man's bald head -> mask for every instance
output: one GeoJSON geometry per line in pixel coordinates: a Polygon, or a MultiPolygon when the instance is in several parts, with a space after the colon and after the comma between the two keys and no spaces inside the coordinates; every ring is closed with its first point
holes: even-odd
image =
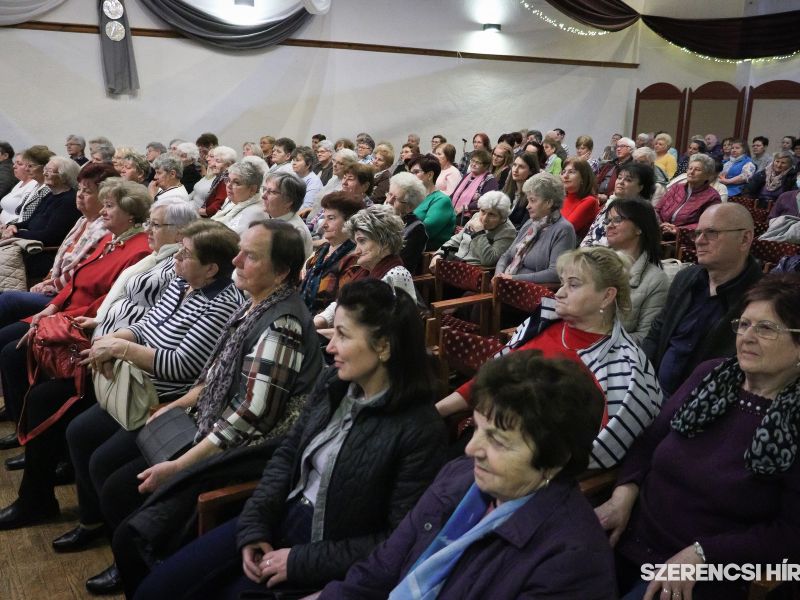
{"type": "Polygon", "coordinates": [[[710,206],[701,214],[697,228],[697,232],[708,232],[708,234],[699,235],[695,241],[698,263],[710,270],[718,270],[743,269],[754,237],[754,222],[748,210],[740,204],[730,202],[710,206]]]}

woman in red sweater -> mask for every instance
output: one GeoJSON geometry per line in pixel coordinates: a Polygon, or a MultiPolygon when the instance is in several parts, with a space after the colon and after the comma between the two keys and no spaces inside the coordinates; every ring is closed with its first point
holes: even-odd
{"type": "Polygon", "coordinates": [[[595,176],[588,162],[576,157],[571,157],[565,162],[561,176],[566,193],[561,211],[562,216],[566,218],[573,226],[576,232],[577,239],[581,240],[586,235],[590,226],[600,209],[597,197],[593,195],[595,186],[595,176]]]}

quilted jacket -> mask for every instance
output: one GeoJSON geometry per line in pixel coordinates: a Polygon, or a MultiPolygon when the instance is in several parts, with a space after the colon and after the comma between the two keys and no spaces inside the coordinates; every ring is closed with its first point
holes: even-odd
{"type": "MultiPolygon", "coordinates": [[[[327,491],[325,504],[323,541],[293,546],[288,561],[288,581],[307,587],[322,586],[333,579],[342,579],[353,562],[364,558],[391,533],[414,505],[437,473],[443,462],[446,439],[444,424],[432,403],[423,402],[391,412],[382,407],[365,407],[358,414],[339,452],[327,491]]],[[[295,426],[267,464],[261,481],[238,519],[238,548],[259,541],[275,542],[285,510],[286,498],[299,480],[302,451],[325,426],[346,394],[349,383],[339,379],[335,368],[322,375],[295,426]]]]}

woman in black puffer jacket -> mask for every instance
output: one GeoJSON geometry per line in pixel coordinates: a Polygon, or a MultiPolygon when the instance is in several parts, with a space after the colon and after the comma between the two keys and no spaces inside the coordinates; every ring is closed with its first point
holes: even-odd
{"type": "Polygon", "coordinates": [[[428,369],[421,324],[414,301],[407,294],[375,279],[351,283],[341,290],[334,325],[334,334],[327,350],[334,356],[334,367],[322,375],[294,429],[267,464],[260,483],[239,517],[206,534],[156,567],[137,589],[136,598],[238,598],[241,591],[271,588],[315,591],[321,589],[329,581],[342,578],[351,564],[368,555],[394,529],[433,479],[442,463],[446,438],[444,427],[433,406],[434,386],[428,369]]]}

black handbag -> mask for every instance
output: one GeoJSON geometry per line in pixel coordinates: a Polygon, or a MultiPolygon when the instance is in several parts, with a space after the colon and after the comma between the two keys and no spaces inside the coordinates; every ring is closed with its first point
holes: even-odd
{"type": "Polygon", "coordinates": [[[173,459],[179,456],[192,446],[198,430],[195,420],[179,407],[176,407],[168,410],[143,427],[136,439],[137,446],[148,463],[153,465],[173,459]]]}

